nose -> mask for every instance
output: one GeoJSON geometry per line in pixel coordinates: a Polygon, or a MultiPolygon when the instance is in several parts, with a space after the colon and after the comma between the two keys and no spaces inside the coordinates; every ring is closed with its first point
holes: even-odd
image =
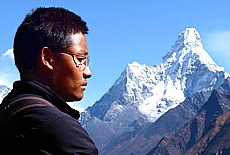
{"type": "Polygon", "coordinates": [[[92,76],[92,72],[89,67],[88,65],[83,72],[84,79],[85,78],[90,78],[92,76]]]}

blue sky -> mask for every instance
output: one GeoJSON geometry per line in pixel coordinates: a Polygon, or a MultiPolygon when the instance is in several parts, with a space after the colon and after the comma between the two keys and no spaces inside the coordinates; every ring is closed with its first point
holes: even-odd
{"type": "Polygon", "coordinates": [[[189,2],[182,0],[96,0],[54,0],[41,1],[35,0],[4,0],[0,2],[1,6],[0,13],[0,68],[0,84],[11,86],[13,81],[19,79],[18,73],[13,63],[11,52],[14,35],[18,27],[26,15],[34,8],[42,6],[57,6],[66,8],[81,16],[88,24],[89,30],[89,34],[86,36],[91,57],[90,67],[93,72],[92,78],[88,80],[89,84],[85,93],[85,98],[77,104],[79,107],[84,108],[93,104],[103,96],[119,77],[121,73],[129,63],[136,61],[142,64],[151,65],[161,63],[162,57],[172,46],[180,33],[189,27],[194,27],[200,33],[204,48],[211,56],[216,63],[220,66],[225,67],[226,71],[230,73],[230,67],[229,63],[230,53],[230,0],[222,0],[218,1],[214,0],[196,0],[189,2]]]}

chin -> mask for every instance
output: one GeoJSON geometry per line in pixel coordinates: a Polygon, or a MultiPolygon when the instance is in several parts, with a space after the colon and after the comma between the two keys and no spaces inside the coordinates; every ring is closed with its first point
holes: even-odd
{"type": "Polygon", "coordinates": [[[81,101],[83,99],[83,95],[75,95],[77,96],[73,96],[67,99],[66,101],[68,102],[81,101]]]}

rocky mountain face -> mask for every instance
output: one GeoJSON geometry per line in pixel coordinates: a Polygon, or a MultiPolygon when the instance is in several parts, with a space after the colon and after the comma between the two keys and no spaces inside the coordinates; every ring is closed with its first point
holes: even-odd
{"type": "Polygon", "coordinates": [[[229,142],[230,130],[229,132],[230,126],[230,89],[224,86],[229,86],[230,79],[228,78],[225,82],[223,86],[219,89],[213,91],[210,97],[197,114],[194,119],[189,122],[181,129],[176,132],[176,133],[169,136],[164,136],[159,142],[155,148],[151,150],[148,154],[151,155],[161,155],[159,154],[166,155],[164,154],[171,155],[179,155],[183,154],[190,155],[203,155],[230,154],[230,146],[229,142]]]}
{"type": "Polygon", "coordinates": [[[194,118],[198,111],[208,99],[211,95],[211,91],[196,93],[190,97],[186,98],[187,99],[176,107],[171,109],[160,117],[158,120],[153,123],[148,123],[133,131],[128,133],[124,133],[115,140],[110,142],[100,153],[104,155],[108,154],[112,155],[119,154],[125,155],[128,154],[137,155],[142,154],[146,154],[156,146],[163,136],[171,134],[182,128],[187,122],[194,118]],[[131,146],[137,146],[134,148],[131,146]]]}
{"type": "Polygon", "coordinates": [[[218,117],[217,118],[213,123],[211,128],[206,135],[202,137],[196,144],[183,154],[192,155],[196,154],[203,155],[229,155],[230,153],[230,144],[229,146],[230,134],[230,111],[229,111],[218,117]]]}
{"type": "Polygon", "coordinates": [[[209,96],[212,90],[219,87],[225,80],[229,74],[225,72],[224,68],[218,66],[203,48],[199,33],[193,28],[188,28],[181,33],[172,48],[163,57],[162,63],[151,66],[142,65],[136,62],[128,65],[114,84],[107,93],[102,96],[100,100],[96,102],[92,107],[87,108],[85,112],[81,113],[81,120],[79,120],[95,142],[101,154],[114,154],[111,152],[123,152],[125,155],[129,149],[133,148],[135,142],[141,145],[140,151],[147,150],[151,150],[164,135],[175,131],[183,127],[186,122],[193,118],[209,96]],[[173,109],[177,109],[177,112],[169,112],[173,109]],[[109,131],[106,134],[101,131],[109,131]],[[132,138],[138,139],[137,141],[132,138]],[[185,104],[179,104],[183,102],[185,104]],[[167,112],[167,118],[165,116],[167,112]],[[142,138],[140,134],[142,132],[142,138]]]}

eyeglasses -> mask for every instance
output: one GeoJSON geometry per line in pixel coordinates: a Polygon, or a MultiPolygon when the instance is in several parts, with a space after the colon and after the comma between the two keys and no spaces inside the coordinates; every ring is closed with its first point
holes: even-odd
{"type": "Polygon", "coordinates": [[[86,55],[76,54],[72,54],[64,52],[59,52],[62,54],[64,54],[72,56],[74,62],[76,66],[80,68],[80,69],[84,71],[86,68],[87,67],[89,66],[90,58],[90,56],[86,55]]]}

